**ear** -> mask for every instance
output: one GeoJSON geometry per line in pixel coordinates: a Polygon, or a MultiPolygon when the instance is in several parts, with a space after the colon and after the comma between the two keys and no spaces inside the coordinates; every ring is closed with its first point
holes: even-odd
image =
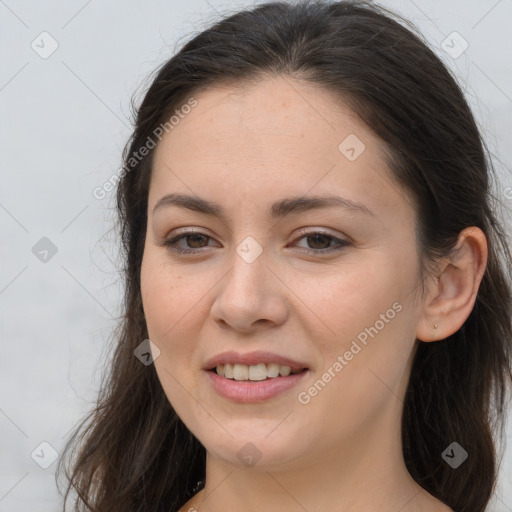
{"type": "Polygon", "coordinates": [[[440,261],[437,268],[437,277],[432,278],[428,284],[423,303],[423,311],[416,333],[416,338],[424,342],[428,342],[446,338],[456,332],[464,323],[469,316],[474,306],[479,287],[486,268],[488,253],[487,240],[484,233],[478,227],[470,227],[463,230],[459,235],[458,241],[454,250],[450,255],[440,261]]]}

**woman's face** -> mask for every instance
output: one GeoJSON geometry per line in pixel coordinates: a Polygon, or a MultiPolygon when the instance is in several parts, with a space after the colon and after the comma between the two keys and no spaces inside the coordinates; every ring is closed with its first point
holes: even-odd
{"type": "Polygon", "coordinates": [[[178,415],[213,457],[234,465],[273,469],[312,463],[323,455],[354,456],[363,449],[384,450],[399,438],[400,413],[421,313],[413,203],[388,172],[376,136],[346,107],[320,87],[278,76],[243,88],[212,88],[194,96],[198,104],[184,113],[156,147],[149,196],[147,233],[141,272],[141,291],[150,340],[161,350],[154,364],[165,393],[178,415]],[[186,234],[167,247],[161,242],[186,234]]]}

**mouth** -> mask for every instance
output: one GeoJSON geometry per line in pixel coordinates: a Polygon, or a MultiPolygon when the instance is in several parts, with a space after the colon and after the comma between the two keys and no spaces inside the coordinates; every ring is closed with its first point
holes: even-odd
{"type": "Polygon", "coordinates": [[[278,379],[305,372],[308,368],[295,368],[277,363],[259,363],[254,365],[238,364],[219,364],[209,370],[221,377],[231,380],[257,382],[273,379],[278,379]]]}
{"type": "Polygon", "coordinates": [[[268,352],[253,352],[244,354],[232,351],[223,353],[209,360],[203,368],[214,391],[221,396],[232,401],[241,403],[262,402],[269,400],[299,385],[306,377],[310,370],[306,364],[268,352]]]}

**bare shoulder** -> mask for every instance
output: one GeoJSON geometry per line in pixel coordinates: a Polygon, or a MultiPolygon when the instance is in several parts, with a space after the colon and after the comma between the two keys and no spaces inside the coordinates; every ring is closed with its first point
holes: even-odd
{"type": "Polygon", "coordinates": [[[178,511],[179,512],[198,512],[198,507],[200,500],[201,502],[200,497],[202,496],[203,492],[203,490],[201,490],[197,493],[186,502],[178,511]]]}
{"type": "Polygon", "coordinates": [[[438,500],[436,500],[436,503],[432,506],[431,504],[430,508],[424,510],[428,510],[430,512],[454,512],[452,508],[438,500]]]}
{"type": "Polygon", "coordinates": [[[198,511],[192,504],[192,499],[190,500],[180,508],[178,512],[198,512],[198,511]]]}
{"type": "Polygon", "coordinates": [[[454,512],[453,509],[423,489],[421,489],[416,498],[411,504],[414,511],[423,512],[454,512]]]}
{"type": "Polygon", "coordinates": [[[198,512],[198,511],[195,507],[191,505],[191,501],[188,502],[180,508],[178,512],[198,512]]]}
{"type": "Polygon", "coordinates": [[[435,510],[438,512],[454,512],[452,508],[438,500],[436,500],[438,505],[438,506],[435,510]]]}

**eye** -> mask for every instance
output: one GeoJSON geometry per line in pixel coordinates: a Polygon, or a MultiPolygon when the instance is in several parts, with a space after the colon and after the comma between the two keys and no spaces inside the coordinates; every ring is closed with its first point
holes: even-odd
{"type": "MultiPolygon", "coordinates": [[[[208,240],[213,240],[213,238],[201,232],[188,230],[186,233],[183,233],[162,241],[160,245],[170,248],[171,250],[181,254],[197,254],[203,251],[201,249],[208,246],[208,240]],[[181,246],[179,242],[185,242],[186,247],[181,246]]],[[[301,236],[293,241],[306,239],[311,248],[305,248],[303,252],[314,254],[319,254],[331,252],[342,249],[350,245],[350,241],[340,239],[324,232],[316,231],[303,232],[301,236]]]]}
{"type": "Polygon", "coordinates": [[[326,253],[340,250],[350,245],[349,240],[343,240],[327,233],[319,231],[302,231],[300,237],[294,241],[305,239],[311,248],[306,248],[304,252],[314,254],[326,253]]]}
{"type": "Polygon", "coordinates": [[[207,235],[198,231],[187,231],[187,233],[181,234],[162,241],[160,245],[168,247],[172,250],[179,253],[184,254],[188,254],[200,252],[205,252],[203,251],[198,251],[199,248],[204,247],[203,242],[205,242],[209,239],[213,239],[207,235]],[[182,240],[186,241],[188,246],[191,240],[191,243],[192,248],[183,248],[178,245],[182,240]]]}

